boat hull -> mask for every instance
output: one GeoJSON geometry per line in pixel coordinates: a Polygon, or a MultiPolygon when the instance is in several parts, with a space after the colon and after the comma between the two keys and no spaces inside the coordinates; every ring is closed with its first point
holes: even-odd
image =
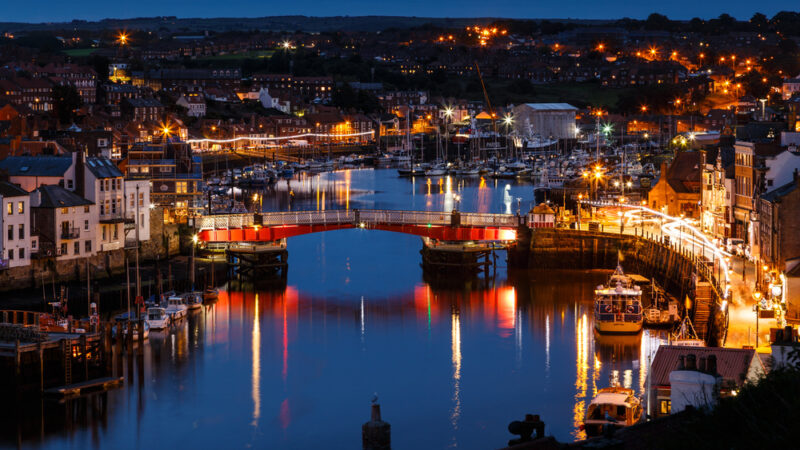
{"type": "Polygon", "coordinates": [[[639,333],[642,329],[643,325],[642,321],[599,321],[595,320],[595,328],[599,333],[608,334],[634,334],[639,333]]]}

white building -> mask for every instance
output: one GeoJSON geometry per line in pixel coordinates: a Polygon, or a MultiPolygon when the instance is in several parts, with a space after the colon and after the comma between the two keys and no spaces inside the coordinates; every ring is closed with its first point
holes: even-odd
{"type": "Polygon", "coordinates": [[[785,80],[782,85],[781,92],[783,100],[788,100],[796,93],[800,92],[800,75],[793,78],[785,80]]]}
{"type": "Polygon", "coordinates": [[[9,181],[20,186],[24,190],[31,192],[43,185],[60,185],[68,190],[73,191],[77,188],[76,177],[76,166],[77,152],[70,155],[62,156],[10,156],[0,161],[0,170],[5,171],[9,176],[9,181]]]}
{"type": "Polygon", "coordinates": [[[30,264],[31,242],[30,213],[30,194],[16,185],[0,180],[0,205],[2,205],[2,214],[0,214],[0,229],[3,233],[0,237],[0,269],[24,266],[30,264]]]}
{"type": "Polygon", "coordinates": [[[123,248],[125,236],[124,229],[127,218],[124,212],[124,198],[123,175],[116,165],[108,159],[103,157],[87,157],[84,163],[84,197],[96,205],[98,217],[99,227],[96,233],[98,241],[97,251],[110,251],[123,248]]]}
{"type": "Polygon", "coordinates": [[[148,241],[150,238],[150,210],[153,206],[150,201],[150,181],[145,179],[129,179],[124,181],[125,215],[128,220],[132,220],[131,226],[125,228],[125,235],[126,247],[133,247],[136,240],[136,232],[138,227],[138,236],[139,242],[148,241]]]}
{"type": "Polygon", "coordinates": [[[785,150],[772,157],[764,159],[765,168],[763,184],[764,190],[762,193],[767,193],[775,189],[785,185],[794,180],[794,172],[800,169],[800,156],[787,150],[785,150]]]}
{"type": "Polygon", "coordinates": [[[512,110],[514,132],[520,136],[527,137],[539,136],[546,139],[572,139],[576,137],[576,117],[577,107],[564,103],[528,103],[515,106],[512,110]]]}
{"type": "Polygon", "coordinates": [[[98,227],[98,216],[96,207],[94,203],[75,193],[58,186],[47,185],[40,187],[31,193],[31,229],[39,238],[38,252],[47,256],[55,256],[60,260],[74,259],[92,256],[97,253],[96,234],[98,227]]]}
{"type": "Polygon", "coordinates": [[[183,95],[177,100],[176,104],[187,109],[187,115],[193,117],[204,117],[207,109],[205,99],[198,94],[194,93],[194,94],[183,95]]]}
{"type": "Polygon", "coordinates": [[[291,102],[287,99],[282,100],[278,95],[272,95],[267,88],[262,88],[259,92],[259,99],[261,103],[264,108],[273,108],[278,110],[286,114],[291,114],[291,102]]]}

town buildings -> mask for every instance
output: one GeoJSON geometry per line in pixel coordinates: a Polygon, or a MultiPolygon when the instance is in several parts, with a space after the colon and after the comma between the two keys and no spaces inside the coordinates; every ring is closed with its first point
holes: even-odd
{"type": "Polygon", "coordinates": [[[5,181],[0,181],[0,206],[2,210],[0,217],[0,231],[2,231],[0,238],[0,270],[15,267],[25,266],[29,264],[31,255],[30,194],[19,186],[5,181]]]}
{"type": "Polygon", "coordinates": [[[700,214],[702,195],[703,154],[698,151],[679,151],[670,165],[663,163],[660,170],[661,175],[658,181],[648,194],[648,203],[650,208],[670,215],[698,219],[702,218],[700,214]]]}
{"type": "Polygon", "coordinates": [[[564,103],[528,103],[515,106],[512,110],[514,121],[514,132],[521,136],[539,136],[546,139],[574,139],[576,135],[576,123],[575,119],[578,109],[571,105],[564,103]]]}

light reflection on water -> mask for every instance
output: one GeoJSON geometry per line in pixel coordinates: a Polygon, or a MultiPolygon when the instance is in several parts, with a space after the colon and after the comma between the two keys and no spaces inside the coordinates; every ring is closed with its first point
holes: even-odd
{"type": "MultiPolygon", "coordinates": [[[[378,392],[384,419],[391,423],[394,448],[500,448],[510,437],[506,425],[528,413],[539,414],[547,424],[547,432],[562,440],[583,437],[579,428],[587,405],[598,389],[606,386],[614,370],[621,375],[621,382],[641,391],[657,342],[650,334],[610,339],[593,333],[592,289],[608,275],[595,272],[513,272],[506,277],[501,269],[493,285],[445,289],[421,283],[418,237],[358,228],[290,238],[288,288],[261,291],[234,281],[220,291],[219,300],[191,318],[184,327],[171,333],[153,333],[143,357],[117,361],[127,385],[108,394],[105,412],[86,416],[88,399],[66,406],[46,406],[44,415],[36,408],[0,425],[0,446],[11,445],[10,436],[23,435],[22,441],[55,448],[140,448],[168,446],[302,448],[323,444],[327,448],[357,448],[360,443],[360,425],[369,418],[369,399],[378,392]]],[[[463,211],[504,212],[509,198],[520,198],[523,211],[531,206],[531,186],[485,179],[399,179],[386,171],[356,170],[280,182],[262,201],[265,210],[363,208],[450,210],[458,192],[463,211]]]]}

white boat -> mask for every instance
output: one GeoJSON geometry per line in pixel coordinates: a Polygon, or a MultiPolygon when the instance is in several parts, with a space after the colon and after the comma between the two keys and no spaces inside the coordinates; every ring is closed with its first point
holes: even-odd
{"type": "Polygon", "coordinates": [[[438,164],[433,167],[425,171],[425,176],[442,176],[447,174],[447,167],[442,164],[438,164]]]}
{"type": "Polygon", "coordinates": [[[704,340],[698,337],[688,316],[684,317],[684,318],[676,329],[674,333],[670,334],[670,345],[696,347],[705,347],[706,345],[704,340]]]}
{"type": "Polygon", "coordinates": [[[150,329],[157,330],[168,328],[170,323],[170,317],[167,313],[165,308],[159,307],[150,307],[147,311],[147,317],[146,321],[150,328],[150,329]]]}
{"type": "Polygon", "coordinates": [[[606,286],[601,285],[595,290],[594,311],[594,322],[596,330],[600,333],[638,333],[643,327],[642,305],[641,300],[642,292],[639,286],[632,285],[631,279],[624,274],[621,267],[617,267],[606,286]]]}
{"type": "Polygon", "coordinates": [[[632,389],[617,386],[600,389],[587,408],[586,418],[584,422],[583,427],[588,437],[603,435],[605,428],[617,429],[633,425],[641,421],[643,409],[639,400],[632,389]]]}
{"type": "Polygon", "coordinates": [[[186,316],[188,310],[187,306],[184,302],[183,298],[179,296],[170,296],[167,300],[166,312],[170,317],[173,321],[178,320],[186,316]]]}

